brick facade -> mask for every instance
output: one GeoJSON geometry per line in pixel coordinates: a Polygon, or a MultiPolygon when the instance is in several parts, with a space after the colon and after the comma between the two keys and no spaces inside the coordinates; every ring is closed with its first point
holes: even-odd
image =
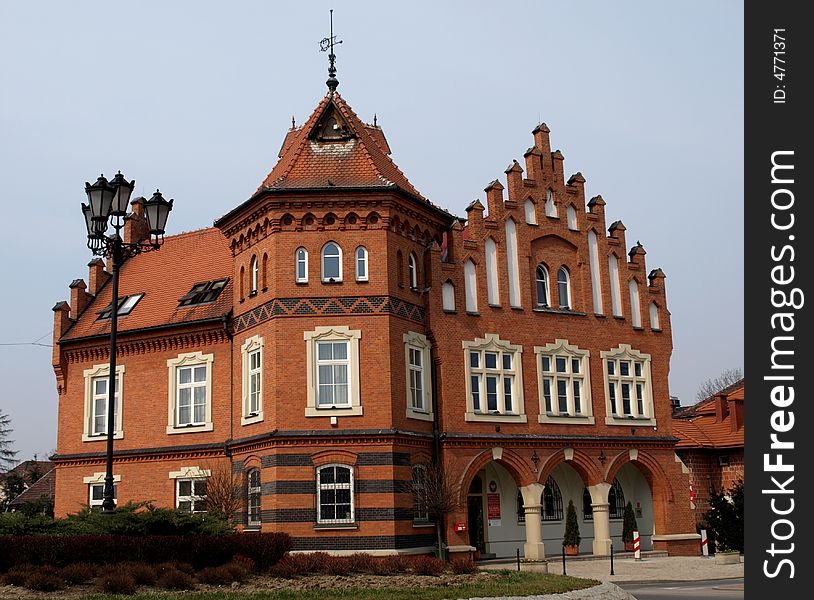
{"type": "MultiPolygon", "coordinates": [[[[434,529],[414,520],[409,485],[415,463],[441,459],[461,496],[462,508],[447,519],[445,537],[450,546],[467,547],[468,537],[453,530],[453,523],[467,520],[466,493],[478,470],[494,459],[509,471],[519,487],[544,481],[559,462],[568,462],[589,486],[612,480],[620,467],[629,462],[640,470],[652,489],[655,533],[672,538],[658,543],[675,554],[693,549],[694,517],[686,500],[687,478],[675,456],[668,385],[672,339],[663,272],[647,270],[641,244],[628,251],[622,222],[606,223],[604,200],[598,196],[586,203],[582,174],[564,178],[562,153],[551,151],[548,127],[535,127],[523,170],[516,161],[506,171],[506,187],[496,181],[486,188],[486,204],[472,203],[464,221],[425,200],[390,159],[387,143],[379,127],[363,124],[338,94],[327,94],[306,124],[287,132],[280,160],[252,197],[216,221],[214,228],[168,237],[161,251],[130,258],[121,271],[121,295],[145,293],[131,315],[120,318],[119,364],[123,366],[123,436],[114,443],[119,502],[148,499],[172,507],[177,500],[173,474],[186,468],[229,469],[242,477],[250,469],[260,469],[262,530],[290,532],[296,549],[418,551],[433,545],[434,529]],[[520,349],[513,354],[512,409],[498,415],[468,410],[468,357],[462,344],[495,338],[520,349]],[[323,409],[312,406],[317,370],[308,362],[310,337],[325,333],[358,339],[358,355],[350,358],[359,375],[346,389],[359,396],[358,407],[323,409]],[[540,360],[534,350],[563,341],[587,355],[581,391],[582,415],[548,418],[541,394],[540,360]],[[173,391],[168,388],[173,361],[194,352],[210,358],[208,425],[172,429],[173,391]],[[611,415],[604,355],[627,348],[640,358],[623,359],[641,369],[643,404],[637,417],[611,415]],[[318,524],[317,469],[329,464],[352,469],[353,523],[318,524]],[[433,398],[425,414],[410,410],[404,339],[427,338],[425,399],[433,398]],[[247,417],[244,404],[244,343],[262,338],[262,418],[247,417]],[[229,283],[215,302],[189,308],[177,303],[194,283],[229,278],[229,283]],[[330,241],[342,248],[341,280],[323,281],[320,253],[330,241]],[[540,264],[548,266],[551,304],[538,302],[535,269],[540,264]],[[477,311],[466,309],[465,263],[475,265],[477,311]],[[611,254],[618,262],[621,315],[612,312],[611,254]],[[563,308],[556,281],[560,266],[569,272],[569,307],[563,308]],[[307,250],[307,281],[298,282],[295,256],[300,248],[307,250]],[[365,280],[356,278],[356,249],[367,249],[365,280]],[[636,281],[641,318],[634,327],[630,281],[636,281]],[[496,273],[489,275],[484,255],[486,245],[495,245],[496,273]],[[496,283],[499,303],[488,304],[487,279],[496,283]],[[444,308],[443,287],[454,289],[454,306],[444,308]],[[558,216],[546,216],[545,204],[551,193],[558,216]],[[598,281],[602,307],[596,306],[593,282],[598,281]],[[415,286],[407,263],[415,256],[415,286]],[[527,202],[533,202],[535,218],[527,218],[527,202]],[[252,283],[255,260],[258,266],[256,290],[252,283]]],[[[82,441],[87,419],[87,371],[107,362],[107,327],[95,314],[111,301],[107,279],[94,260],[85,299],[56,305],[54,365],[60,394],[56,514],[64,515],[87,503],[88,487],[82,480],[104,470],[104,440],[82,441]]],[[[248,524],[246,508],[237,519],[248,524]]]]}

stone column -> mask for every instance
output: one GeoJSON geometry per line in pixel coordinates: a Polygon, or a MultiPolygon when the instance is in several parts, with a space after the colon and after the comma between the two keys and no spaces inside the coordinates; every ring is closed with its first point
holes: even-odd
{"type": "Polygon", "coordinates": [[[545,551],[542,539],[541,516],[541,506],[540,502],[542,495],[543,486],[537,482],[520,488],[524,503],[526,541],[524,545],[524,557],[528,559],[541,560],[545,558],[545,551]]]}
{"type": "Polygon", "coordinates": [[[593,525],[594,529],[593,550],[593,554],[599,556],[605,556],[610,555],[611,542],[610,533],[608,492],[611,486],[607,482],[602,482],[587,488],[591,496],[592,502],[593,525]]]}

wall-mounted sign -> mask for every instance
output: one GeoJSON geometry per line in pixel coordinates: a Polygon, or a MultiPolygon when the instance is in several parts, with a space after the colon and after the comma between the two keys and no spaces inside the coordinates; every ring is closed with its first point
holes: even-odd
{"type": "Polygon", "coordinates": [[[454,525],[454,531],[457,532],[463,532],[467,531],[467,526],[465,522],[456,522],[454,525]]]}
{"type": "Polygon", "coordinates": [[[497,483],[494,479],[489,482],[489,492],[493,493],[497,492],[497,483]]]}
{"type": "Polygon", "coordinates": [[[638,500],[636,503],[635,512],[635,516],[638,518],[642,518],[642,509],[641,504],[638,500]]]}
{"type": "Polygon", "coordinates": [[[488,525],[491,527],[496,527],[501,526],[501,516],[500,495],[496,493],[489,493],[487,496],[487,511],[488,525]]]}

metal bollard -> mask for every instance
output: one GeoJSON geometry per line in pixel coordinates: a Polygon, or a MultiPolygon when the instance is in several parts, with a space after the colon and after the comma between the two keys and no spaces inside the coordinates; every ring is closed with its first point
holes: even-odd
{"type": "Polygon", "coordinates": [[[521,569],[520,558],[520,551],[518,547],[516,551],[517,561],[517,570],[519,573],[521,569]]]}
{"type": "Polygon", "coordinates": [[[562,552],[562,557],[563,571],[563,575],[566,575],[566,553],[565,548],[563,545],[562,552]]]}
{"type": "Polygon", "coordinates": [[[640,536],[638,531],[633,531],[634,554],[635,560],[641,560],[640,540],[640,536]]]}
{"type": "Polygon", "coordinates": [[[613,545],[611,542],[610,551],[610,575],[615,575],[614,570],[614,552],[613,545]]]}

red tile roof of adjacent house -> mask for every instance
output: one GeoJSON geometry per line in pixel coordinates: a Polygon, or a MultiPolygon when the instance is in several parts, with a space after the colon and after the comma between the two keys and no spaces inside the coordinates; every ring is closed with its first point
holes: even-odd
{"type": "MultiPolygon", "coordinates": [[[[119,297],[142,293],[144,295],[129,314],[118,318],[118,332],[125,332],[158,326],[217,319],[229,314],[232,304],[232,285],[231,280],[215,301],[207,304],[179,306],[179,299],[189,292],[195,283],[232,277],[232,259],[227,240],[217,228],[208,228],[166,237],[160,250],[141,254],[126,260],[120,271],[119,297]]],[[[98,320],[100,311],[111,304],[112,286],[109,280],[60,341],[67,341],[110,333],[110,319],[98,320]]]]}
{"type": "Polygon", "coordinates": [[[742,448],[744,444],[744,431],[742,422],[744,395],[744,381],[741,380],[719,393],[695,405],[680,409],[673,415],[672,426],[673,434],[681,440],[676,445],[677,449],[705,448],[742,448]],[[727,406],[725,410],[721,404],[727,406]]]}
{"type": "Polygon", "coordinates": [[[380,127],[364,124],[338,93],[329,94],[323,99],[303,126],[289,130],[279,155],[280,159],[258,188],[258,192],[268,189],[275,190],[335,187],[340,188],[345,187],[398,188],[422,200],[427,201],[410,182],[389,156],[390,149],[380,127]],[[319,127],[328,115],[336,115],[344,127],[346,135],[340,140],[319,139],[319,127]]]}
{"type": "Polygon", "coordinates": [[[33,502],[38,501],[41,497],[45,497],[53,501],[56,476],[56,469],[52,466],[50,470],[46,473],[19,495],[9,502],[9,508],[17,507],[28,502],[33,502]]]}

